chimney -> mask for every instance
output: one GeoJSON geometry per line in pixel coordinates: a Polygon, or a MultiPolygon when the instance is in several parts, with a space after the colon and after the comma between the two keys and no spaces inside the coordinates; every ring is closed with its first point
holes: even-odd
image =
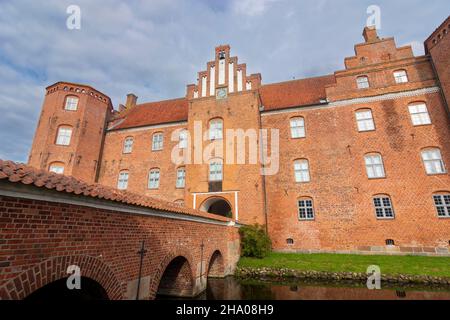
{"type": "Polygon", "coordinates": [[[137,98],[139,98],[135,95],[131,93],[129,94],[127,94],[127,98],[125,106],[126,107],[124,108],[128,110],[136,106],[137,98]]]}
{"type": "Polygon", "coordinates": [[[366,43],[375,42],[379,40],[379,38],[377,34],[377,31],[375,26],[371,26],[369,27],[365,27],[363,33],[364,38],[366,43]]]}

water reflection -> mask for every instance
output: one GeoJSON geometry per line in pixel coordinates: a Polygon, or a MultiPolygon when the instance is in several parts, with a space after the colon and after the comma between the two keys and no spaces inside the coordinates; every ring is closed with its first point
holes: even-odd
{"type": "Polygon", "coordinates": [[[378,290],[369,290],[362,284],[348,283],[317,283],[305,282],[279,283],[266,281],[244,280],[239,280],[233,277],[228,277],[224,279],[209,279],[207,290],[196,299],[217,300],[406,300],[450,300],[450,287],[436,288],[431,287],[427,288],[390,288],[382,285],[382,289],[378,290]]]}

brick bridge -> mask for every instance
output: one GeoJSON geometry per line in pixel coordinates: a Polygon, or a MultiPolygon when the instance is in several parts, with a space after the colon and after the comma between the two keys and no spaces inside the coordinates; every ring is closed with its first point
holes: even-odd
{"type": "Polygon", "coordinates": [[[157,294],[176,296],[196,296],[206,289],[207,277],[223,277],[233,273],[239,254],[239,239],[237,226],[229,219],[182,207],[177,205],[95,184],[87,184],[71,177],[50,173],[8,161],[0,161],[0,299],[39,299],[57,297],[125,299],[136,299],[139,281],[139,299],[154,299],[157,294]],[[70,265],[79,266],[81,275],[81,290],[67,290],[66,280],[71,274],[66,271],[70,265]],[[142,240],[146,246],[140,270],[141,255],[137,253],[141,248],[142,240]]]}

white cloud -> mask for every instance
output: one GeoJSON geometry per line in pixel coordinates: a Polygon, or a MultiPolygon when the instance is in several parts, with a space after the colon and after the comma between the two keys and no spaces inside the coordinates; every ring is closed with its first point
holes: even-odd
{"type": "Polygon", "coordinates": [[[276,0],[236,0],[233,5],[235,13],[243,15],[254,16],[260,15],[264,13],[269,7],[271,3],[278,1],[276,0]]]}

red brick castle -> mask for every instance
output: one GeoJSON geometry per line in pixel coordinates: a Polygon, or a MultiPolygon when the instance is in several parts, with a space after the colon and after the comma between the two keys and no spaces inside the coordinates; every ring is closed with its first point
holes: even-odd
{"type": "Polygon", "coordinates": [[[29,158],[30,166],[73,176],[90,183],[95,182],[176,203],[192,208],[231,217],[238,223],[247,224],[259,223],[266,226],[276,250],[353,252],[394,252],[448,254],[450,237],[450,121],[450,17],[425,41],[425,56],[415,57],[410,46],[397,47],[393,38],[380,38],[374,28],[365,28],[363,34],[365,41],[355,46],[355,56],[345,58],[345,68],[330,75],[263,85],[260,74],[247,74],[246,65],[230,54],[230,46],[216,47],[214,60],[206,63],[206,70],[198,73],[198,83],[188,85],[185,97],[165,101],[138,103],[135,95],[129,93],[125,104],[115,111],[109,97],[90,86],[66,82],[58,82],[48,87],[29,158]],[[239,149],[239,137],[227,135],[229,128],[243,132],[244,149],[239,149]],[[230,159],[225,153],[235,150],[230,159]],[[193,141],[200,135],[200,144],[193,141]],[[255,154],[258,161],[249,161],[255,154]]]}

